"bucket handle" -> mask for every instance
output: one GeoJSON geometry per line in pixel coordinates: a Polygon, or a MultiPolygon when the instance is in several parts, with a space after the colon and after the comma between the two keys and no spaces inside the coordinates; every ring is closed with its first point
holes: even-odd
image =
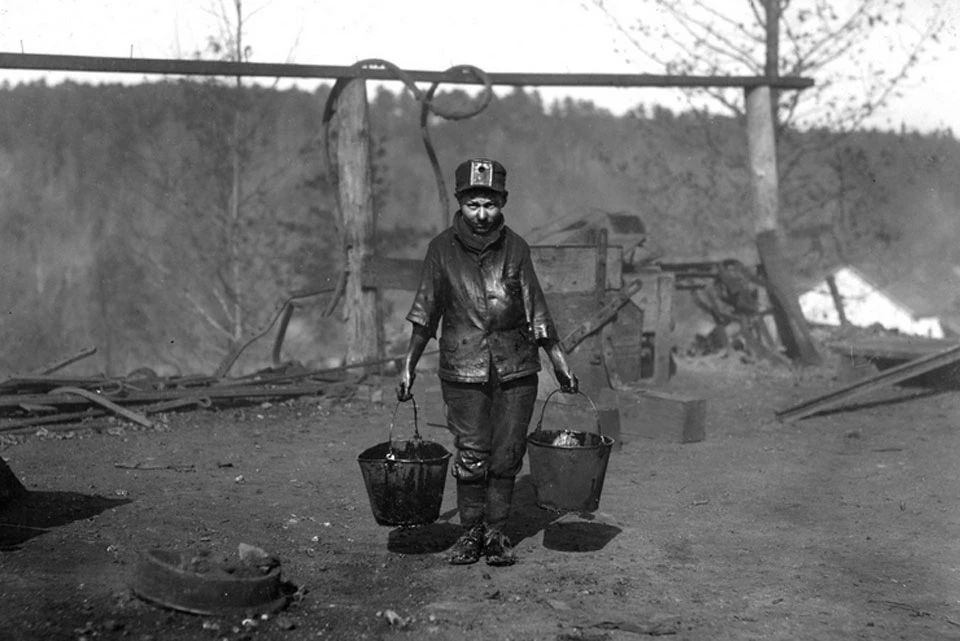
{"type": "MultiPolygon", "coordinates": [[[[418,427],[418,408],[415,399],[411,396],[410,400],[413,406],[414,428],[414,440],[418,442],[422,439],[418,427]]],[[[389,429],[389,441],[391,452],[393,448],[393,432],[398,410],[402,402],[398,401],[394,410],[389,429]]]]}
{"type": "MultiPolygon", "coordinates": [[[[602,431],[599,410],[594,402],[585,392],[579,390],[574,393],[584,396],[590,403],[594,411],[596,418],[597,432],[599,436],[602,436],[602,431]]],[[[542,427],[546,407],[552,396],[561,391],[559,388],[550,392],[544,401],[541,410],[540,417],[537,423],[535,431],[540,431],[542,427]]]]}

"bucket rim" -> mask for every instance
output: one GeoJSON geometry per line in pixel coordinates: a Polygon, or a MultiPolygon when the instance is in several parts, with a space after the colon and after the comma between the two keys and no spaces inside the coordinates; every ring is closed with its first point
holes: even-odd
{"type": "Polygon", "coordinates": [[[528,445],[535,445],[539,447],[572,451],[581,450],[591,450],[609,448],[615,443],[615,439],[607,435],[590,432],[571,430],[536,430],[527,436],[528,445]],[[559,433],[565,431],[577,434],[590,434],[599,437],[600,442],[593,445],[561,446],[533,439],[538,434],[542,434],[559,433]]]}
{"type": "Polygon", "coordinates": [[[387,462],[402,463],[436,463],[445,461],[452,457],[452,453],[442,444],[437,442],[421,440],[421,445],[430,445],[435,446],[443,450],[443,453],[436,456],[421,458],[406,458],[398,457],[389,459],[381,455],[375,456],[371,453],[378,449],[385,449],[388,451],[392,450],[393,441],[386,441],[375,444],[363,450],[357,457],[357,461],[362,463],[366,462],[377,463],[387,462]]]}

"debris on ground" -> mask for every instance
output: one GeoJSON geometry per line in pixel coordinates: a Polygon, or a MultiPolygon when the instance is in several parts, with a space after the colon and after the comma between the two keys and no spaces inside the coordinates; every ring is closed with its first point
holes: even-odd
{"type": "Polygon", "coordinates": [[[302,397],[322,397],[330,394],[343,395],[345,391],[356,388],[363,376],[345,377],[345,367],[326,369],[308,369],[295,361],[242,376],[228,378],[202,375],[178,376],[160,376],[144,367],[125,377],[88,376],[70,377],[50,374],[11,377],[0,381],[0,434],[34,433],[38,429],[55,430],[58,423],[72,425],[100,418],[115,418],[148,428],[157,427],[157,422],[149,417],[169,412],[202,409],[221,409],[232,406],[255,405],[269,408],[272,401],[302,397]]]}
{"type": "Polygon", "coordinates": [[[413,617],[403,617],[391,609],[385,609],[387,610],[378,611],[376,616],[384,618],[391,627],[402,628],[408,627],[413,621],[413,617]]]}

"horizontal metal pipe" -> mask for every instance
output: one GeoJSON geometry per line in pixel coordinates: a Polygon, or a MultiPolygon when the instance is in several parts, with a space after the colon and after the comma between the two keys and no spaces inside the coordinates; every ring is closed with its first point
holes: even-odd
{"type": "MultiPolygon", "coordinates": [[[[32,70],[177,75],[319,78],[364,78],[374,80],[397,80],[395,74],[387,68],[275,63],[261,63],[197,60],[103,57],[0,52],[0,68],[32,70]]],[[[815,84],[812,79],[799,77],[727,76],[699,76],[636,74],[510,72],[506,73],[486,73],[492,85],[523,86],[655,87],[691,88],[698,87],[734,87],[747,88],[767,86],[783,89],[805,89],[815,84]]],[[[462,84],[483,84],[475,75],[464,72],[404,70],[414,81],[462,84]]]]}

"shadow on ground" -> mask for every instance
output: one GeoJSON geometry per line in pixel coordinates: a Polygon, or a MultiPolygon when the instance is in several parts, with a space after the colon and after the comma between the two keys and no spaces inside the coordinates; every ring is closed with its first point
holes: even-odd
{"type": "MultiPolygon", "coordinates": [[[[581,521],[573,521],[564,518],[566,514],[545,509],[538,506],[530,477],[526,474],[517,480],[512,513],[505,532],[514,544],[543,533],[543,546],[556,551],[583,552],[600,550],[621,532],[620,528],[608,524],[593,522],[591,514],[580,514],[581,521]]],[[[457,510],[453,509],[441,514],[437,522],[420,526],[395,528],[389,533],[387,547],[391,552],[403,554],[433,554],[445,551],[453,545],[463,530],[456,521],[457,510]]]]}
{"type": "Polygon", "coordinates": [[[78,520],[90,518],[107,510],[132,502],[128,498],[109,498],[72,492],[59,492],[32,491],[14,499],[0,510],[0,550],[13,550],[29,539],[44,534],[52,529],[78,520]]]}
{"type": "Polygon", "coordinates": [[[402,554],[432,554],[441,552],[451,547],[462,532],[460,526],[449,522],[437,522],[431,524],[413,527],[402,527],[389,531],[387,547],[390,552],[402,554]]]}
{"type": "Polygon", "coordinates": [[[537,505],[533,483],[529,475],[519,478],[515,492],[513,514],[506,532],[515,543],[543,532],[543,546],[556,551],[577,552],[597,551],[604,547],[621,532],[620,528],[611,525],[593,521],[592,514],[580,514],[581,521],[573,521],[564,513],[544,509],[537,505]]]}

